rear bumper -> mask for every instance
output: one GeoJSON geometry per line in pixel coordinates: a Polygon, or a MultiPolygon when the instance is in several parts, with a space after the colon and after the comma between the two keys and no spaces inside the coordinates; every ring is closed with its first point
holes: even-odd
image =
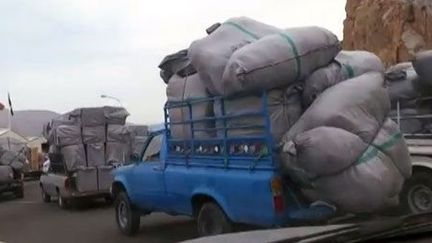
{"type": "Polygon", "coordinates": [[[0,186],[0,193],[5,192],[16,191],[14,190],[21,189],[23,186],[23,182],[21,181],[10,181],[12,182],[5,183],[1,183],[0,186]]]}
{"type": "Polygon", "coordinates": [[[98,198],[102,197],[109,196],[111,195],[109,190],[103,190],[101,191],[92,191],[86,192],[70,191],[66,191],[62,193],[62,196],[66,198],[98,198]]]}

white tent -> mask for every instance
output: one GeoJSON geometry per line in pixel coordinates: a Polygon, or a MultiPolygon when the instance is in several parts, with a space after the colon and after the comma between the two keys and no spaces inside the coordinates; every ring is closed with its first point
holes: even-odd
{"type": "Polygon", "coordinates": [[[8,150],[9,149],[15,150],[12,148],[17,148],[25,146],[28,142],[28,141],[26,138],[11,130],[10,129],[0,128],[0,146],[7,146],[8,150]]]}

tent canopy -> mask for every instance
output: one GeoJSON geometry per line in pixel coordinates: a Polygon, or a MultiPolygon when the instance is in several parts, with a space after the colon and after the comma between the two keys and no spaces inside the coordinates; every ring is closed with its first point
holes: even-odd
{"type": "Polygon", "coordinates": [[[24,137],[20,135],[19,134],[14,132],[9,129],[0,128],[0,139],[9,139],[15,143],[19,143],[26,144],[28,143],[28,140],[24,137]]]}

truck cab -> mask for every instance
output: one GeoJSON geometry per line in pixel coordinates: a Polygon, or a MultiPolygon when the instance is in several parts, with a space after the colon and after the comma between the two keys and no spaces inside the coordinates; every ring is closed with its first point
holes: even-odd
{"type": "MultiPolygon", "coordinates": [[[[244,114],[249,116],[254,115],[260,117],[265,121],[261,134],[254,136],[227,136],[227,125],[221,127],[224,135],[213,138],[194,138],[194,124],[203,121],[193,119],[183,122],[170,121],[168,110],[174,107],[187,107],[191,110],[194,102],[207,102],[211,99],[224,99],[217,97],[204,100],[195,100],[165,105],[165,129],[150,134],[143,152],[132,156],[130,165],[119,168],[114,171],[114,180],[111,191],[116,200],[115,207],[117,225],[124,234],[130,235],[136,233],[139,228],[140,216],[155,212],[163,212],[173,215],[187,215],[196,219],[199,235],[211,235],[231,232],[233,223],[241,223],[269,227],[276,227],[295,223],[304,220],[319,220],[329,216],[334,212],[326,207],[309,208],[288,180],[280,175],[274,153],[274,143],[271,137],[267,111],[264,104],[262,112],[254,114],[244,114]],[[191,138],[172,138],[171,133],[172,125],[189,124],[192,132],[191,138]]],[[[225,121],[236,117],[225,116],[222,111],[222,116],[212,119],[225,121]]],[[[265,92],[262,101],[266,101],[265,92]]]]}

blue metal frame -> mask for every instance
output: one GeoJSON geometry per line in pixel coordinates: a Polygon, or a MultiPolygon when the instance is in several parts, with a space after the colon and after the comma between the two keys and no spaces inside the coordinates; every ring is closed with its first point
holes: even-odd
{"type": "Polygon", "coordinates": [[[225,110],[225,101],[230,99],[218,96],[209,98],[191,99],[180,102],[167,102],[164,107],[164,123],[167,134],[168,154],[167,159],[168,163],[191,166],[213,166],[229,168],[248,168],[253,170],[257,166],[263,169],[274,169],[274,164],[272,153],[274,144],[271,134],[271,129],[270,120],[268,112],[268,105],[267,92],[263,91],[261,95],[262,99],[262,107],[256,112],[251,112],[238,115],[226,115],[225,110]],[[193,106],[198,104],[209,103],[213,103],[220,102],[221,116],[208,117],[197,119],[193,118],[193,106]],[[243,117],[257,117],[263,120],[263,125],[239,126],[228,126],[229,121],[243,117]],[[248,146],[253,144],[258,145],[261,149],[260,154],[256,155],[233,153],[229,151],[230,147],[235,145],[240,146],[248,146]],[[190,138],[186,139],[178,139],[172,138],[171,127],[174,125],[181,125],[190,126],[190,138]],[[174,122],[170,120],[169,109],[187,109],[189,112],[188,120],[178,121],[174,122]],[[229,130],[235,129],[257,129],[261,131],[253,136],[228,136],[229,130]],[[208,132],[216,132],[216,137],[212,138],[197,138],[195,133],[199,131],[208,132]],[[204,122],[214,122],[215,127],[209,128],[202,128],[196,129],[195,124],[204,122]],[[206,153],[197,153],[197,148],[209,147],[214,146],[214,151],[206,153]],[[184,150],[181,152],[176,152],[174,148],[180,147],[184,150]],[[223,127],[218,127],[221,120],[223,127]],[[217,132],[223,130],[222,136],[217,132]],[[216,153],[216,146],[218,149],[216,153]]]}

